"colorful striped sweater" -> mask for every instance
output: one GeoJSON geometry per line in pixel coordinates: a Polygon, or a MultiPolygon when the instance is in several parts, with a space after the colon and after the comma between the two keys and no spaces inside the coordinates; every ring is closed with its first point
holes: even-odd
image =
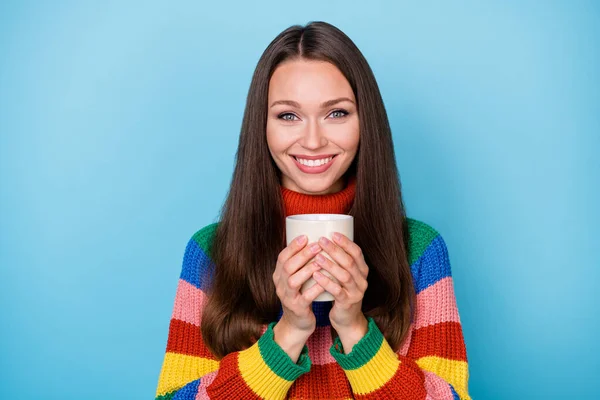
{"type": "Polygon", "coordinates": [[[312,307],[317,319],[317,328],[305,345],[296,364],[273,340],[273,328],[277,321],[262,326],[262,335],[251,347],[227,355],[219,361],[211,353],[203,342],[200,327],[207,289],[215,266],[210,257],[210,250],[217,223],[209,224],[195,233],[186,246],[169,329],[166,350],[156,392],[156,399],[376,399],[412,399],[416,400],[469,399],[467,354],[454,292],[449,256],[445,242],[439,233],[424,222],[408,218],[409,234],[409,261],[417,296],[415,314],[409,333],[397,352],[393,351],[373,319],[369,317],[368,333],[352,348],[350,354],[344,354],[339,337],[332,341],[328,315],[333,302],[314,302],[312,307]]]}

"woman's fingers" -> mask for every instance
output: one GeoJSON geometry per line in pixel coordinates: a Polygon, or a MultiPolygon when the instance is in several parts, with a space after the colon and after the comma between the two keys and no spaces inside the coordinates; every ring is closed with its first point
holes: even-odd
{"type": "Polygon", "coordinates": [[[321,268],[315,263],[312,262],[307,264],[302,268],[288,278],[288,284],[289,288],[296,292],[300,290],[301,286],[310,278],[311,278],[313,273],[321,268]]]}
{"type": "Polygon", "coordinates": [[[313,275],[315,280],[321,286],[328,292],[332,294],[335,298],[341,300],[345,299],[345,294],[342,286],[336,283],[325,275],[319,272],[315,272],[313,275]]]}
{"type": "Polygon", "coordinates": [[[304,331],[314,330],[316,319],[311,309],[311,302],[325,290],[316,284],[304,293],[300,293],[301,286],[311,278],[313,272],[321,268],[313,262],[310,262],[318,252],[323,251],[317,243],[307,244],[306,235],[303,240],[295,239],[279,253],[273,277],[277,296],[280,300],[285,315],[292,325],[304,331]]]}
{"type": "MultiPolygon", "coordinates": [[[[334,242],[342,249],[353,258],[358,273],[362,278],[366,280],[369,272],[369,269],[365,261],[363,253],[361,248],[355,243],[346,236],[341,233],[334,233],[333,238],[334,242]]],[[[355,275],[355,279],[358,283],[361,280],[354,274],[352,270],[348,272],[352,272],[354,277],[355,275]]]]}
{"type": "Polygon", "coordinates": [[[352,256],[339,246],[325,237],[320,237],[319,243],[323,248],[328,255],[332,258],[334,262],[345,268],[347,268],[352,265],[354,261],[352,256]]]}
{"type": "Polygon", "coordinates": [[[306,290],[302,292],[302,297],[306,300],[308,304],[312,303],[319,295],[325,291],[325,290],[322,286],[317,283],[315,283],[315,284],[306,290]]]}
{"type": "Polygon", "coordinates": [[[285,248],[280,252],[278,258],[277,262],[282,265],[286,263],[291,257],[304,248],[306,243],[307,239],[306,235],[302,235],[297,237],[285,248]]]}
{"type": "Polygon", "coordinates": [[[311,243],[313,244],[309,244],[286,261],[284,265],[284,270],[286,274],[291,275],[296,272],[310,261],[318,252],[322,250],[320,246],[316,243],[311,243]]]}
{"type": "Polygon", "coordinates": [[[282,274],[286,279],[301,267],[306,264],[311,257],[312,252],[311,247],[306,245],[307,238],[304,234],[297,237],[286,247],[279,253],[273,275],[273,281],[277,284],[282,274]],[[301,259],[306,259],[306,262],[302,263],[298,262],[294,257],[298,257],[299,255],[301,259]]]}
{"type": "Polygon", "coordinates": [[[338,241],[341,245],[337,245],[326,238],[322,237],[319,242],[324,249],[324,253],[331,257],[332,261],[328,259],[322,261],[321,257],[317,257],[317,262],[321,265],[329,272],[346,288],[352,290],[355,286],[361,288],[366,287],[367,283],[366,278],[368,274],[368,268],[362,255],[362,250],[354,243],[342,235],[342,239],[338,241]]]}
{"type": "Polygon", "coordinates": [[[345,287],[350,288],[354,283],[354,279],[352,275],[345,269],[340,266],[336,263],[332,261],[328,258],[321,254],[316,255],[316,263],[328,272],[339,282],[345,287]]]}

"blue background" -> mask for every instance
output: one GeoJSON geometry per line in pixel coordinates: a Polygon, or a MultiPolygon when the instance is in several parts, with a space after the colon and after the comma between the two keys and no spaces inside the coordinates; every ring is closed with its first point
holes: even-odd
{"type": "Polygon", "coordinates": [[[475,399],[592,399],[597,389],[600,350],[598,313],[600,168],[597,153],[600,148],[600,4],[591,1],[427,2],[273,2],[47,2],[3,1],[0,5],[0,323],[0,376],[2,397],[25,399],[153,399],[166,344],[168,327],[185,244],[196,230],[215,220],[230,183],[241,120],[251,76],[262,51],[279,32],[293,24],[325,19],[347,33],[364,53],[378,80],[393,130],[396,154],[409,216],[426,221],[440,232],[448,244],[470,365],[470,392],[475,399]]]}

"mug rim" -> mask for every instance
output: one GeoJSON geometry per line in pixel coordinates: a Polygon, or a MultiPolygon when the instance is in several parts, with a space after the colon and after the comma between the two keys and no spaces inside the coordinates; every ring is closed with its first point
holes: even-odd
{"type": "Polygon", "coordinates": [[[353,219],[352,215],[345,214],[313,213],[311,214],[298,214],[287,216],[285,220],[301,221],[305,221],[309,222],[312,221],[316,222],[323,221],[331,221],[346,220],[353,219]]]}

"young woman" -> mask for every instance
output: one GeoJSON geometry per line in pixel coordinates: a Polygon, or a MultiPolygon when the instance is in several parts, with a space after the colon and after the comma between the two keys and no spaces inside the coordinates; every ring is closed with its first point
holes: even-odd
{"type": "Polygon", "coordinates": [[[260,58],[251,82],[243,120],[232,184],[218,222],[205,226],[193,235],[186,247],[169,330],[167,346],[156,395],[160,399],[469,399],[467,355],[454,293],[448,251],[440,234],[426,223],[406,217],[388,120],[375,78],[363,55],[349,38],[337,28],[321,21],[289,27],[273,40],[260,58]],[[354,242],[344,236],[309,244],[302,236],[286,247],[285,216],[308,213],[342,213],[354,216],[354,242]],[[324,290],[334,294],[334,302],[312,302],[324,290]],[[300,287],[311,276],[319,283],[301,293],[300,287]],[[321,257],[314,263],[308,261],[324,250],[334,261],[321,257]],[[339,285],[319,272],[322,268],[338,279],[339,285]]]}

